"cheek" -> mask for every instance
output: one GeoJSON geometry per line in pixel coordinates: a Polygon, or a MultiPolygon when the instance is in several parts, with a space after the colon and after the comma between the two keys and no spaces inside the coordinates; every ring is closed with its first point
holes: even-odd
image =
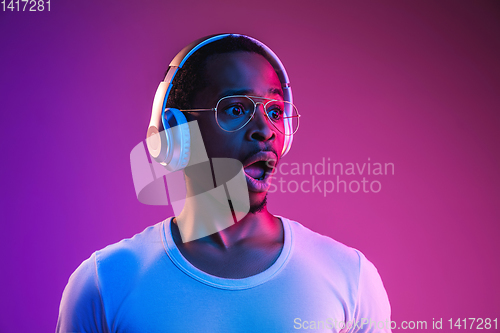
{"type": "Polygon", "coordinates": [[[206,131],[208,133],[215,132],[215,128],[219,126],[217,124],[212,113],[209,114],[208,112],[202,116],[197,117],[193,117],[192,121],[193,120],[197,120],[200,130],[202,133],[204,136],[206,131]]]}
{"type": "Polygon", "coordinates": [[[198,117],[197,119],[200,130],[201,135],[204,143],[205,149],[209,158],[218,157],[227,157],[231,156],[231,152],[234,151],[232,145],[237,139],[235,138],[233,133],[224,132],[217,124],[215,118],[207,115],[209,117],[198,117]]]}

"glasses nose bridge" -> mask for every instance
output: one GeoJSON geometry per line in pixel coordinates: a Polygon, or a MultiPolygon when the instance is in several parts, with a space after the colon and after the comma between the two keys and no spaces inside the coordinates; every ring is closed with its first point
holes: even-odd
{"type": "Polygon", "coordinates": [[[266,107],[265,103],[261,102],[254,102],[254,107],[256,110],[259,104],[263,106],[264,111],[266,111],[266,107]]]}
{"type": "Polygon", "coordinates": [[[262,101],[256,101],[252,98],[248,98],[253,102],[254,108],[252,115],[247,124],[252,121],[256,121],[258,119],[256,118],[264,117],[258,122],[262,122],[265,124],[264,126],[271,128],[273,131],[275,126],[269,117],[266,106],[271,101],[266,101],[260,102],[262,101]],[[262,111],[263,114],[260,116],[257,115],[257,108],[259,104],[262,105],[262,111]]]}
{"type": "Polygon", "coordinates": [[[263,101],[265,102],[260,101],[256,101],[252,98],[249,98],[252,102],[254,106],[254,110],[253,117],[255,117],[255,113],[257,112],[257,108],[259,104],[263,106],[263,110],[265,115],[266,115],[266,106],[268,103],[268,101],[263,101]]]}
{"type": "Polygon", "coordinates": [[[266,108],[267,102],[263,102],[255,101],[252,99],[251,99],[254,105],[254,108],[253,113],[251,119],[255,120],[256,118],[257,109],[259,104],[262,105],[263,109],[264,118],[267,123],[270,120],[268,114],[267,116],[267,112],[266,108]]]}

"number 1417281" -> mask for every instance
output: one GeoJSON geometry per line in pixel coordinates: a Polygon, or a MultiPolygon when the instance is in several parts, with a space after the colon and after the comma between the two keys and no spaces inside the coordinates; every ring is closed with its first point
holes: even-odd
{"type": "Polygon", "coordinates": [[[485,330],[494,329],[495,331],[498,329],[497,324],[497,318],[492,319],[488,318],[482,319],[484,318],[459,318],[455,320],[451,318],[448,320],[450,324],[450,329],[463,329],[467,330],[468,329],[472,330],[481,329],[487,329],[485,330]]]}
{"type": "Polygon", "coordinates": [[[3,11],[30,11],[34,12],[39,11],[46,11],[44,10],[50,11],[50,0],[13,0],[9,1],[3,0],[1,2],[3,11]]]}

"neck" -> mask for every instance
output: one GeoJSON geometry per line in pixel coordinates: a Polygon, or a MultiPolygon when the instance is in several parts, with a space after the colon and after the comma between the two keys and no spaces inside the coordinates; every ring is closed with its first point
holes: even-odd
{"type": "MultiPolygon", "coordinates": [[[[206,245],[211,245],[220,249],[224,249],[228,250],[235,246],[250,240],[263,240],[276,233],[281,227],[281,223],[278,218],[269,213],[266,208],[261,211],[256,213],[248,213],[244,218],[228,227],[206,236],[191,241],[189,242],[202,243],[206,245]]],[[[183,235],[181,240],[182,230],[186,228],[186,223],[197,223],[195,219],[187,221],[180,219],[181,216],[174,218],[175,232],[179,234],[178,241],[186,243],[183,235]],[[183,225],[179,227],[180,220],[183,225]]],[[[215,221],[215,224],[221,225],[220,221],[215,221]]]]}
{"type": "Polygon", "coordinates": [[[234,211],[234,205],[230,205],[226,198],[224,190],[222,189],[215,189],[202,195],[188,196],[185,201],[183,210],[174,220],[184,243],[196,240],[203,242],[212,242],[226,248],[230,247],[234,244],[246,238],[259,235],[264,236],[278,219],[268,212],[266,204],[257,211],[252,211],[245,214],[239,213],[234,211]]]}
{"type": "Polygon", "coordinates": [[[204,163],[185,169],[186,198],[184,202],[184,207],[174,220],[179,234],[181,243],[194,242],[208,243],[224,249],[228,249],[250,238],[257,237],[264,239],[273,232],[281,231],[281,223],[278,219],[268,212],[265,198],[267,193],[259,193],[249,192],[244,173],[240,166],[231,170],[226,166],[230,165],[226,160],[225,171],[220,178],[217,184],[225,184],[218,187],[212,176],[210,163],[204,163]]]}

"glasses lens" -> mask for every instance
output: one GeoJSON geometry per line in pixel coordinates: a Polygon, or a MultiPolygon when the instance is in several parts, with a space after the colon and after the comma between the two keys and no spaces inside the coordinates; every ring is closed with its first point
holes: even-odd
{"type": "Polygon", "coordinates": [[[243,127],[251,119],[254,107],[253,101],[244,96],[230,96],[220,99],[216,108],[217,112],[216,114],[218,123],[221,128],[227,131],[235,131],[243,127]]]}
{"type": "Polygon", "coordinates": [[[298,129],[299,125],[299,116],[298,112],[296,108],[292,103],[284,101],[277,100],[273,100],[266,103],[266,108],[269,119],[271,120],[273,124],[280,132],[284,134],[291,135],[295,133],[298,129]]]}
{"type": "Polygon", "coordinates": [[[255,104],[251,97],[255,98],[258,104],[264,104],[269,119],[275,128],[280,132],[287,135],[292,135],[298,130],[299,124],[299,115],[295,106],[290,102],[279,100],[270,100],[263,98],[248,96],[239,95],[237,96],[229,96],[221,98],[217,104],[216,111],[217,122],[222,129],[228,131],[235,131],[240,129],[246,125],[251,119],[254,112],[255,104]]]}

